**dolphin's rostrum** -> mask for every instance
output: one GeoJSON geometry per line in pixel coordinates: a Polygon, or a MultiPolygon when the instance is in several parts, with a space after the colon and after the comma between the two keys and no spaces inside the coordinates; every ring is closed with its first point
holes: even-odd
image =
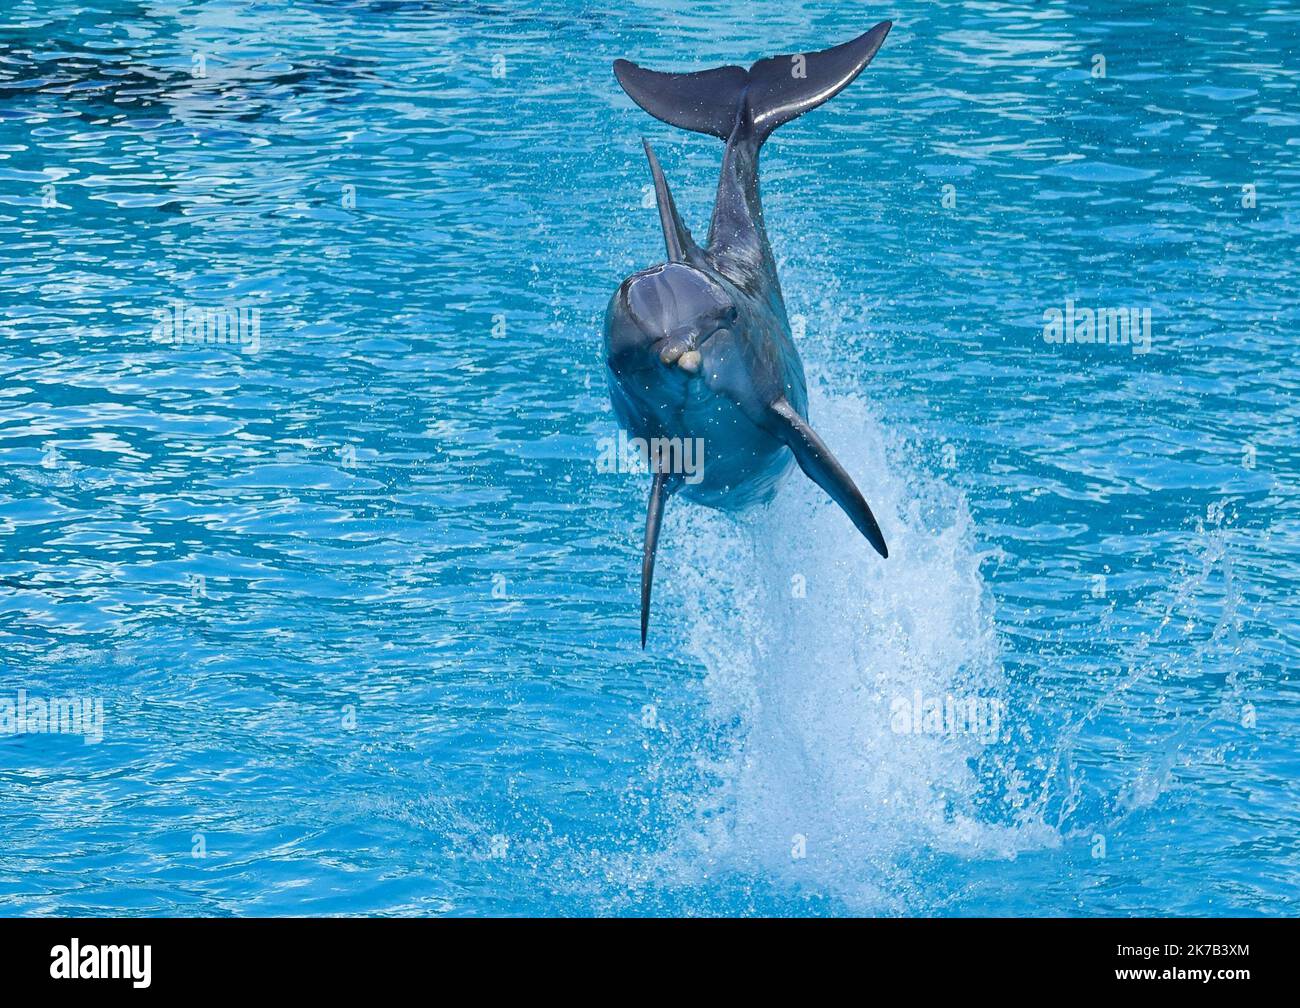
{"type": "Polygon", "coordinates": [[[761,145],[776,128],[828,100],[850,83],[873,58],[892,25],[884,21],[855,40],[821,52],[769,57],[746,69],[730,66],[690,73],[660,73],[619,59],[613,66],[620,85],[641,108],[666,123],[726,140],[722,169],[706,247],[699,247],[681,221],[657,158],[646,144],[669,261],[627,277],[611,299],[605,319],[605,348],[613,407],[623,428],[655,446],[699,438],[704,450],[702,478],[687,482],[664,452],[651,452],[653,479],[646,524],[641,587],[641,640],[645,647],[659,528],[667,498],[674,493],[713,507],[728,508],[769,500],[792,458],[843,510],[883,558],[889,554],[878,524],[853,481],[808,423],[803,367],[793,342],[759,201],[757,163],[761,145]]]}

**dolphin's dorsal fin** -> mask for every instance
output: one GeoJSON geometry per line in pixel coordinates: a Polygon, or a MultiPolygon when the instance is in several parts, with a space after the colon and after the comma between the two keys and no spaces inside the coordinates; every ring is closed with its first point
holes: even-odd
{"type": "Polygon", "coordinates": [[[850,477],[823,442],[784,396],[770,406],[765,426],[791,449],[801,469],[831,497],[850,518],[858,529],[882,557],[888,557],[888,549],[878,524],[864,498],[850,477]]]}
{"type": "Polygon", "coordinates": [[[643,145],[649,162],[654,184],[657,204],[669,262],[689,262],[698,255],[698,249],[690,233],[681,220],[667,182],[656,156],[647,140],[643,139],[643,145]]]}

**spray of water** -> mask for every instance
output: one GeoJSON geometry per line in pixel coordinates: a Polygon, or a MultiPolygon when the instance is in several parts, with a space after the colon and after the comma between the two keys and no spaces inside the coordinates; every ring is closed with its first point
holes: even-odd
{"type": "Polygon", "coordinates": [[[736,516],[680,507],[671,515],[666,540],[692,545],[672,552],[660,583],[671,587],[676,635],[704,670],[701,689],[721,743],[698,747],[705,781],[682,828],[681,846],[694,866],[753,875],[830,895],[862,910],[905,910],[900,863],[917,850],[1000,856],[1051,839],[1025,827],[996,825],[980,813],[981,787],[973,761],[1009,729],[993,619],[968,510],[956,491],[909,468],[865,400],[815,387],[810,390],[812,421],[849,469],[880,519],[891,551],[882,561],[820,490],[795,471],[770,506],[736,516]],[[985,718],[980,728],[914,719],[918,702],[946,704],[949,699],[961,705],[976,701],[985,718]]]}

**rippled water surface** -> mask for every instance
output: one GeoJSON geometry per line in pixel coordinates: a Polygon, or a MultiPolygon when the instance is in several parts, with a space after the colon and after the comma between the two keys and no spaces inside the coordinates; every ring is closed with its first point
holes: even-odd
{"type": "Polygon", "coordinates": [[[1300,865],[1298,362],[1300,315],[1300,14],[1288,4],[1042,3],[894,4],[236,2],[14,1],[0,16],[0,703],[73,697],[103,702],[102,738],[0,730],[0,912],[20,914],[1283,914],[1295,911],[1300,865]],[[812,419],[871,499],[892,549],[881,562],[822,494],[796,474],[769,508],[727,516],[674,500],[663,533],[650,649],[639,649],[637,586],[647,478],[598,471],[599,443],[615,431],[600,359],[603,306],[622,277],[662,256],[640,136],[652,138],[690,226],[704,234],[722,145],[649,119],[618,90],[609,63],[622,55],[661,69],[695,69],[844,42],[887,16],[897,24],[876,61],[847,92],[775,135],[763,154],[764,206],[812,390],[812,419]],[[1150,309],[1150,347],[1046,343],[1044,313],[1074,305],[1150,309]],[[981,734],[900,731],[897,706],[952,696],[1001,713],[981,734]],[[236,311],[226,344],[164,341],[176,307],[236,311]]]}

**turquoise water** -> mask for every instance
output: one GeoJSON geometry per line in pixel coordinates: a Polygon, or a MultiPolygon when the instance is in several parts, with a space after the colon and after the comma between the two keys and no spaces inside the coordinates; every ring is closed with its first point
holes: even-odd
{"type": "Polygon", "coordinates": [[[0,912],[8,914],[1294,914],[1300,869],[1297,367],[1300,314],[1300,14],[1278,5],[1008,3],[857,5],[732,4],[19,2],[0,12],[0,704],[79,697],[103,705],[77,733],[0,732],[0,912]],[[810,383],[812,420],[865,490],[891,547],[881,562],[833,505],[796,473],[769,509],[728,516],[673,501],[663,530],[650,650],[640,651],[636,593],[647,477],[599,470],[600,442],[615,433],[600,357],[603,306],[622,277],[662,256],[640,136],[653,140],[689,225],[704,232],[722,145],[651,120],[619,92],[608,65],[622,55],[663,70],[699,68],[840,43],[888,16],[897,24],[873,66],[839,98],[776,134],[761,163],[767,219],[810,383]],[[1044,318],[1078,307],[1149,309],[1149,346],[1048,343],[1044,318]],[[998,714],[981,732],[900,729],[898,715],[950,697],[998,714]],[[176,304],[228,321],[226,343],[168,340],[176,304]]]}

